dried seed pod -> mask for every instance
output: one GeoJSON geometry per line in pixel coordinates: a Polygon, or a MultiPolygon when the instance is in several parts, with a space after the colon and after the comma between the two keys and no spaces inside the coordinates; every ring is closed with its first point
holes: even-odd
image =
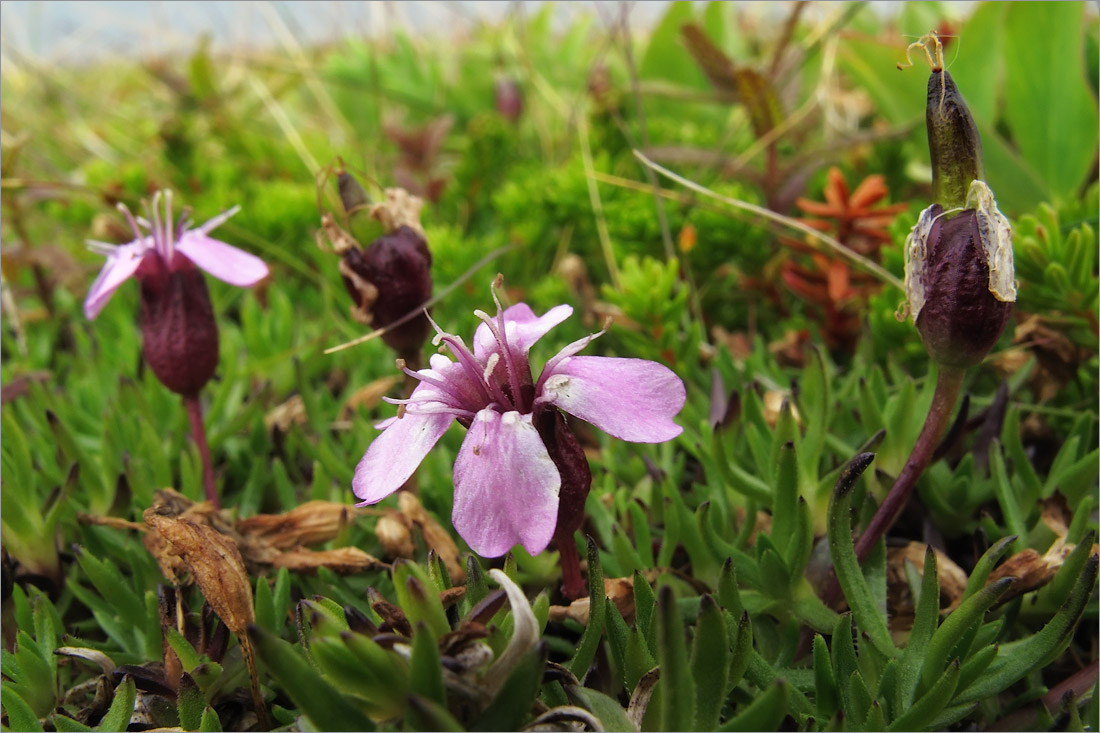
{"type": "Polygon", "coordinates": [[[934,34],[915,45],[935,44],[936,56],[928,55],[933,68],[929,79],[926,118],[936,203],[921,213],[906,242],[906,287],[910,311],[931,358],[944,366],[965,368],[980,363],[999,338],[1009,318],[1016,293],[1010,224],[999,210],[991,190],[984,181],[981,143],[977,128],[958,87],[942,66],[942,48],[934,34]]]}

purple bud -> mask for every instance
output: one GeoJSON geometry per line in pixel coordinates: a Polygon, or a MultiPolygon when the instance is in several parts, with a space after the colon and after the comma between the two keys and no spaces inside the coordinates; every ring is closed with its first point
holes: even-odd
{"type": "Polygon", "coordinates": [[[149,257],[144,260],[137,274],[141,287],[141,323],[144,357],[158,379],[169,389],[182,395],[192,395],[198,392],[213,375],[218,361],[218,332],[205,280],[201,272],[184,257],[176,256],[173,269],[168,269],[160,257],[149,257]]]}
{"type": "Polygon", "coordinates": [[[508,78],[499,78],[494,85],[495,106],[497,111],[502,117],[511,122],[517,122],[523,113],[524,101],[522,90],[515,80],[508,78]]]}

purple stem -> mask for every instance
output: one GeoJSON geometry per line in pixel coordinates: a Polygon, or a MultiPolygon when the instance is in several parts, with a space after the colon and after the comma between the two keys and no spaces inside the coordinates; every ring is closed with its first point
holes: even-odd
{"type": "Polygon", "coordinates": [[[580,561],[573,534],[556,537],[556,544],[558,549],[563,581],[562,588],[563,595],[570,601],[586,596],[589,592],[581,572],[580,561]]]}
{"type": "Polygon", "coordinates": [[[182,397],[190,422],[192,437],[199,449],[202,465],[202,476],[204,492],[207,500],[211,502],[215,509],[221,509],[220,502],[215,482],[213,469],[202,416],[202,411],[197,392],[182,397]]]}
{"type": "MultiPolygon", "coordinates": [[[[856,553],[860,563],[865,561],[871,550],[899,517],[907,503],[919,478],[927,467],[952,417],[965,374],[965,369],[941,365],[932,402],[923,428],[904,467],[868,525],[855,544],[856,553]]],[[[841,596],[839,583],[834,573],[830,579],[822,600],[828,605],[832,605],[841,596]]]]}

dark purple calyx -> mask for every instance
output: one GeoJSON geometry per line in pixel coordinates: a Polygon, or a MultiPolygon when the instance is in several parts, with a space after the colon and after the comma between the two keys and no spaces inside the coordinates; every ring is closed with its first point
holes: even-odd
{"type": "Polygon", "coordinates": [[[186,258],[176,253],[172,268],[167,267],[159,255],[147,256],[137,273],[141,286],[141,321],[143,355],[156,376],[167,388],[181,395],[194,395],[211,379],[217,366],[219,349],[218,331],[204,275],[186,258]]]}

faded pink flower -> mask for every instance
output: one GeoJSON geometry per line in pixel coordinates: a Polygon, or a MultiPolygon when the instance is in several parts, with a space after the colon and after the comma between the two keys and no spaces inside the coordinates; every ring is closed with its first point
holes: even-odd
{"type": "Polygon", "coordinates": [[[92,250],[107,256],[107,262],[89,291],[84,306],[86,318],[94,319],[120,285],[135,275],[140,279],[148,271],[162,267],[170,272],[186,269],[192,264],[221,280],[240,287],[250,287],[268,275],[268,268],[262,260],[233,246],[209,237],[209,233],[239,211],[239,207],[234,207],[192,230],[188,209],[184,210],[178,222],[173,222],[171,190],[163,192],[164,212],[158,210],[162,195],[161,191],[154,195],[151,209],[147,209],[148,219],[136,219],[122,203],[118,207],[126,217],[135,236],[133,241],[119,246],[91,240],[88,244],[92,250]]]}
{"type": "Polygon", "coordinates": [[[178,222],[173,221],[171,191],[154,194],[151,207],[146,207],[147,219],[136,219],[124,205],[118,206],[131,226],[135,239],[127,244],[117,245],[91,241],[89,247],[107,256],[107,261],[90,290],[84,304],[86,318],[94,319],[119,287],[133,276],[141,283],[141,322],[143,354],[154,373],[167,388],[182,395],[195,395],[213,375],[218,361],[218,334],[212,306],[201,269],[233,285],[249,287],[268,275],[268,267],[259,258],[208,236],[209,232],[237,212],[236,207],[192,230],[186,209],[178,222]]]}
{"type": "MultiPolygon", "coordinates": [[[[455,360],[434,353],[429,368],[414,372],[398,364],[407,374],[421,381],[407,400],[389,400],[400,405],[398,415],[378,425],[385,431],[371,444],[356,469],[352,487],[362,505],[376,503],[401,487],[456,418],[468,431],[454,465],[453,525],[474,551],[485,557],[502,556],[518,543],[533,555],[544,550],[555,534],[564,484],[556,460],[570,473],[577,472],[556,444],[562,438],[553,425],[560,420],[558,408],[623,440],[648,443],[668,441],[683,432],[672,420],[686,402],[684,384],[668,367],[643,359],[574,356],[602,331],[568,345],[547,362],[537,381],[533,380],[527,356],[533,343],[572,314],[571,306],[559,305],[539,317],[523,302],[502,312],[494,291],[497,316],[475,311],[482,322],[475,332],[472,350],[457,336],[437,330],[434,344],[445,343],[455,360]],[[552,457],[544,436],[548,436],[556,456],[552,457]]],[[[577,511],[583,511],[584,486],[577,511]]],[[[587,464],[578,470],[587,476],[587,464]]]]}

